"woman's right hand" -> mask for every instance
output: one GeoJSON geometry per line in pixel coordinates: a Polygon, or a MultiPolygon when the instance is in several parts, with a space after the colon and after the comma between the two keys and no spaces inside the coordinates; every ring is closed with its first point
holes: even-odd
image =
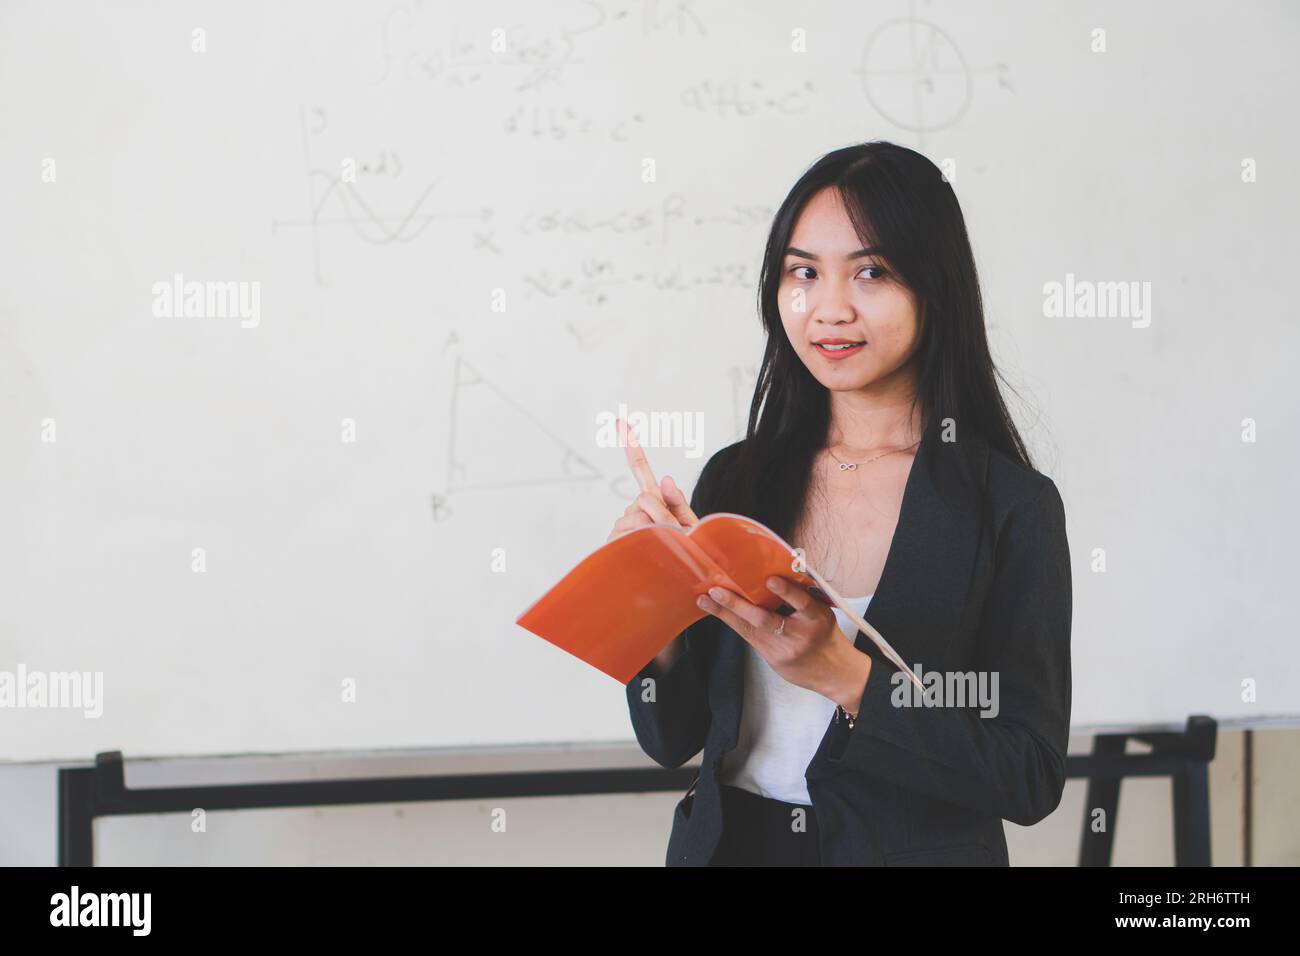
{"type": "Polygon", "coordinates": [[[628,532],[655,523],[674,525],[688,531],[700,521],[690,507],[689,501],[670,476],[665,476],[662,482],[657,482],[643,450],[637,441],[634,433],[624,420],[617,418],[616,423],[626,451],[628,462],[640,489],[640,493],[615,522],[606,543],[628,532]]]}
{"type": "MultiPolygon", "coordinates": [[[[627,454],[628,462],[640,488],[640,493],[614,524],[606,543],[637,528],[656,523],[674,525],[688,531],[699,522],[687,499],[670,476],[665,476],[662,482],[656,482],[643,450],[637,442],[634,433],[624,420],[617,418],[616,423],[627,454]]],[[[654,659],[658,675],[666,674],[685,649],[684,631],[660,651],[654,659]]]]}

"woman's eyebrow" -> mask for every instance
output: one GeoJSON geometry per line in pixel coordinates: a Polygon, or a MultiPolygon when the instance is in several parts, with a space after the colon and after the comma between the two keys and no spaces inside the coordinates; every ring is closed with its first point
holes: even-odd
{"type": "MultiPolygon", "coordinates": [[[[845,256],[845,261],[849,261],[860,258],[879,255],[880,251],[875,247],[865,247],[845,256]]],[[[820,261],[820,257],[814,254],[792,246],[787,248],[786,255],[806,258],[815,261],[820,261]]]]}

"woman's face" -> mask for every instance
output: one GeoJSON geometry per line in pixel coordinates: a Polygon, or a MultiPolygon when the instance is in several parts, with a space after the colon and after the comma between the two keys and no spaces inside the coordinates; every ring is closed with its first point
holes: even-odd
{"type": "Polygon", "coordinates": [[[828,389],[839,391],[894,384],[909,385],[910,368],[904,369],[919,343],[920,329],[914,296],[892,273],[884,259],[862,246],[835,188],[825,188],[808,201],[797,220],[786,252],[778,294],[779,312],[788,339],[813,376],[828,389]],[[833,349],[833,343],[851,343],[847,348],[833,349]]]}

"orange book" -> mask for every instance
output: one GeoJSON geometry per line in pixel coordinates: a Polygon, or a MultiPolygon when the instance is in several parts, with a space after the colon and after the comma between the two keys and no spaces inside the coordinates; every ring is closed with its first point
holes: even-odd
{"type": "Polygon", "coordinates": [[[517,619],[516,623],[626,685],[676,636],[707,614],[695,602],[713,586],[723,587],[770,611],[784,604],[765,584],[768,577],[781,575],[807,587],[820,600],[840,606],[901,670],[912,673],[881,636],[845,605],[841,597],[812,569],[797,561],[796,551],[767,527],[743,515],[721,512],[708,515],[688,531],[666,524],[647,525],[613,539],[583,560],[517,619]]]}

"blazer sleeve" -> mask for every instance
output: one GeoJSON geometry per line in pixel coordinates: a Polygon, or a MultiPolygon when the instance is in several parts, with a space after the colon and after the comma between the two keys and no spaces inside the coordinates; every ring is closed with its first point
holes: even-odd
{"type": "MultiPolygon", "coordinates": [[[[684,650],[665,674],[660,674],[653,658],[626,686],[626,694],[632,723],[637,740],[644,752],[662,766],[671,769],[681,766],[703,748],[711,720],[707,691],[707,670],[703,637],[717,619],[709,614],[684,630],[684,650]]],[[[710,458],[703,469],[690,498],[691,510],[699,517],[711,512],[711,489],[721,451],[710,458]]]]}
{"type": "Polygon", "coordinates": [[[1049,478],[1036,497],[1012,508],[999,541],[997,564],[980,625],[981,661],[977,666],[998,672],[998,714],[983,718],[975,708],[896,706],[891,700],[897,668],[875,656],[855,722],[839,757],[830,763],[892,781],[903,788],[1028,826],[1046,818],[1059,804],[1065,784],[1071,698],[1070,636],[1072,608],[1071,570],[1063,504],[1056,486],[1049,478]]]}

